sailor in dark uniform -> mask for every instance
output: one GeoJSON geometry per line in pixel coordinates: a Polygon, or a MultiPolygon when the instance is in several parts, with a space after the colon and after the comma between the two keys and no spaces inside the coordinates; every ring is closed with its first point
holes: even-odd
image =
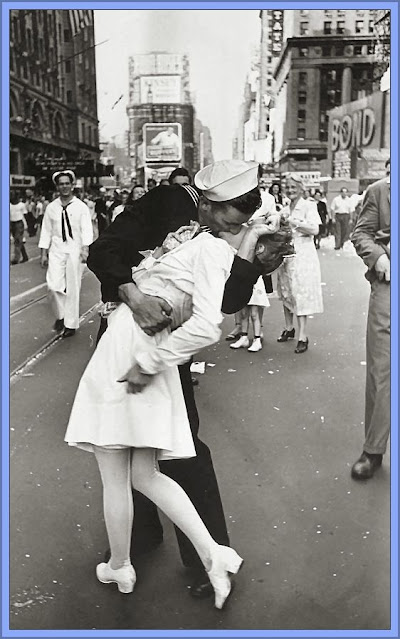
{"type": "MultiPolygon", "coordinates": [[[[159,186],[128,206],[91,246],[87,264],[101,282],[102,298],[105,303],[126,302],[132,309],[135,319],[146,333],[153,335],[169,324],[171,310],[165,301],[142,294],[132,280],[131,267],[138,265],[143,258],[143,251],[160,246],[167,234],[196,219],[200,193],[192,186],[186,185],[159,186]]],[[[221,499],[209,447],[198,438],[199,421],[190,374],[190,363],[179,366],[182,387],[197,456],[186,460],[166,461],[160,463],[161,471],[179,483],[188,494],[212,536],[218,544],[228,545],[229,541],[221,499]]],[[[253,286],[261,273],[260,266],[236,256],[225,289],[222,311],[230,314],[238,311],[246,305],[252,293],[253,286]]],[[[135,493],[135,519],[132,541],[132,557],[147,551],[161,543],[163,535],[161,524],[155,506],[139,493],[135,493]]],[[[190,542],[180,531],[176,530],[178,542],[183,564],[193,569],[193,582],[190,592],[195,597],[204,597],[212,594],[213,590],[199,557],[190,542]]],[[[107,318],[102,316],[98,339],[107,327],[107,318]]],[[[271,233],[277,230],[271,220],[271,233]]],[[[279,226],[279,217],[275,225],[279,226]]]]}

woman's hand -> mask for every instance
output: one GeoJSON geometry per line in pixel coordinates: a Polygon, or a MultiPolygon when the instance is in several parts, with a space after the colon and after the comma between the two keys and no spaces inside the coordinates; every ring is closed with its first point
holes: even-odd
{"type": "Polygon", "coordinates": [[[142,372],[138,364],[134,364],[127,372],[127,373],[117,380],[117,381],[122,383],[127,381],[127,393],[132,394],[136,394],[142,392],[146,386],[150,383],[152,376],[142,372]]]}

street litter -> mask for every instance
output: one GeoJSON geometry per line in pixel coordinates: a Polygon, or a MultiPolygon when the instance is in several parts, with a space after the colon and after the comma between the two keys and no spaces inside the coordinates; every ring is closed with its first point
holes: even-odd
{"type": "Polygon", "coordinates": [[[193,362],[190,367],[190,371],[193,373],[205,374],[205,362],[193,362]]]}

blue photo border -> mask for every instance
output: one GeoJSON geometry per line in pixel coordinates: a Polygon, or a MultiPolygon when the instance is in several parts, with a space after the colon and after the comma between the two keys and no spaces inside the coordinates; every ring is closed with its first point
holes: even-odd
{"type": "MultiPolygon", "coordinates": [[[[1,637],[328,637],[398,637],[399,563],[398,498],[398,455],[399,450],[398,431],[398,356],[399,352],[398,333],[398,258],[399,236],[398,211],[398,151],[399,143],[398,120],[398,60],[399,15],[397,2],[375,2],[371,0],[360,2],[321,2],[314,0],[303,2],[290,1],[264,2],[244,2],[240,0],[189,2],[185,0],[151,2],[139,2],[99,0],[95,2],[66,2],[57,0],[52,2],[10,2],[1,0],[1,63],[2,76],[0,100],[2,107],[2,124],[0,133],[2,156],[1,199],[2,206],[1,227],[1,260],[0,264],[1,280],[1,370],[2,386],[1,390],[2,458],[1,478],[2,498],[2,544],[1,565],[2,571],[1,594],[1,637]],[[171,630],[71,631],[65,630],[43,631],[14,631],[9,628],[9,305],[9,143],[9,10],[14,9],[71,9],[75,8],[98,9],[205,9],[237,9],[258,10],[272,7],[277,9],[358,8],[390,9],[392,22],[391,45],[391,204],[392,208],[391,233],[392,238],[391,263],[392,269],[391,306],[391,321],[393,328],[391,342],[392,365],[391,372],[392,391],[391,398],[391,417],[392,421],[391,442],[391,629],[369,631],[329,630],[323,631],[301,630],[290,631],[284,630],[217,630],[209,631],[171,630]]],[[[364,585],[373,588],[373,584],[364,585]]]]}

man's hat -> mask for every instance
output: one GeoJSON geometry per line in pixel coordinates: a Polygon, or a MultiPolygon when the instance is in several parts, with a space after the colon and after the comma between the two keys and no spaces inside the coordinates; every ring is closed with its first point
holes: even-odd
{"type": "Polygon", "coordinates": [[[212,201],[219,202],[230,200],[245,194],[252,190],[258,186],[258,172],[259,166],[257,162],[248,162],[241,160],[222,160],[209,165],[200,170],[195,176],[194,180],[195,184],[203,193],[206,198],[212,201]]]}
{"type": "Polygon", "coordinates": [[[64,171],[59,171],[55,172],[52,176],[52,180],[55,185],[57,185],[57,179],[63,175],[65,175],[71,177],[73,184],[76,180],[75,173],[71,170],[62,170],[64,171]]]}

